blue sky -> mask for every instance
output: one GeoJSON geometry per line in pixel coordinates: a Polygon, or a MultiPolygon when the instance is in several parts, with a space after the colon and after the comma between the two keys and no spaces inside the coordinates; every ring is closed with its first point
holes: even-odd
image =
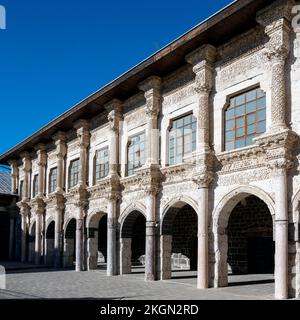
{"type": "Polygon", "coordinates": [[[168,0],[137,1],[65,0],[0,0],[0,5],[5,6],[7,14],[7,30],[0,30],[0,106],[1,110],[0,141],[0,155],[11,148],[92,93],[132,67],[232,1],[224,0],[197,1],[193,0],[180,1],[168,0]]]}

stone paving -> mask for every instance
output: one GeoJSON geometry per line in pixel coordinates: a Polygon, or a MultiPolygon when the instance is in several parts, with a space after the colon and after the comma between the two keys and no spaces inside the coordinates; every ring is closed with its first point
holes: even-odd
{"type": "Polygon", "coordinates": [[[196,288],[196,273],[191,271],[183,271],[173,272],[173,278],[170,280],[150,282],[143,281],[143,270],[137,267],[132,274],[128,275],[113,277],[107,277],[104,270],[99,270],[77,273],[72,270],[59,270],[47,268],[40,268],[38,269],[28,269],[13,271],[9,271],[6,277],[7,286],[5,290],[0,290],[0,299],[62,299],[66,298],[83,299],[126,299],[153,300],[175,300],[179,299],[188,300],[234,300],[273,299],[274,284],[273,281],[273,275],[247,275],[241,276],[237,275],[229,277],[230,286],[225,288],[198,290],[196,288]]]}

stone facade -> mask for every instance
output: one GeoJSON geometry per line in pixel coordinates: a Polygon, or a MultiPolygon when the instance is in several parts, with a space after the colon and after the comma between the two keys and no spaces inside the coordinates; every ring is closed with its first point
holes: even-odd
{"type": "MultiPolygon", "coordinates": [[[[181,250],[180,237],[173,243],[177,231],[186,224],[186,229],[182,234],[190,233],[196,236],[197,249],[198,288],[227,286],[228,279],[228,240],[232,210],[255,195],[264,204],[273,221],[273,230],[268,229],[272,234],[275,244],[275,298],[300,297],[299,203],[300,199],[299,155],[300,69],[299,56],[300,38],[291,27],[291,14],[293,1],[279,0],[257,13],[257,26],[218,47],[204,44],[186,56],[186,65],[162,78],[152,75],[137,86],[138,93],[123,101],[114,98],[104,106],[104,111],[89,120],[78,120],[71,131],[56,133],[49,142],[22,153],[12,163],[14,191],[22,180],[22,198],[18,204],[22,221],[22,260],[33,259],[37,263],[41,263],[41,257],[57,266],[71,266],[75,258],[76,271],[97,268],[98,236],[104,229],[99,227],[100,220],[107,214],[107,249],[106,253],[107,275],[112,276],[131,272],[131,263],[140,258],[145,265],[145,280],[167,279],[171,277],[171,268],[181,259],[182,265],[190,266],[190,250],[181,250]],[[254,145],[224,152],[224,112],[231,96],[257,86],[266,93],[266,132],[255,139],[254,145]],[[173,120],[190,113],[197,119],[196,150],[182,163],[170,166],[168,162],[170,149],[169,135],[173,120]],[[132,175],[127,175],[128,154],[127,150],[131,137],[142,132],[146,134],[146,163],[132,175]],[[95,181],[95,161],[96,151],[109,147],[109,174],[99,181],[95,181]],[[76,159],[81,160],[77,186],[69,187],[70,163],[76,159]],[[180,226],[177,217],[187,204],[195,215],[189,223],[189,214],[180,226]],[[49,176],[51,168],[57,168],[57,189],[49,193],[49,176]],[[33,197],[33,177],[38,174],[38,193],[33,197]],[[34,244],[27,244],[27,233],[33,236],[34,244]],[[54,220],[54,231],[48,234],[47,229],[54,220]]],[[[269,227],[270,218],[261,222],[269,227]]]]}

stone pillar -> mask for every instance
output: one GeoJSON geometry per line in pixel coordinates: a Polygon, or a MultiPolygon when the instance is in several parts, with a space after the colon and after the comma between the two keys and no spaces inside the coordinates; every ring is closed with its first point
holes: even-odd
{"type": "Polygon", "coordinates": [[[156,210],[156,196],[158,191],[155,187],[150,187],[147,191],[147,201],[146,224],[146,239],[145,262],[145,280],[150,281],[157,280],[156,259],[156,248],[157,233],[156,210]]]}
{"type": "Polygon", "coordinates": [[[209,186],[213,178],[211,174],[206,173],[198,177],[196,181],[195,181],[198,185],[198,198],[199,202],[198,219],[198,264],[197,271],[198,269],[197,280],[197,288],[202,289],[208,288],[209,284],[209,260],[208,243],[209,239],[208,230],[209,208],[208,206],[209,186]]]}
{"type": "Polygon", "coordinates": [[[65,156],[67,151],[66,140],[66,134],[63,132],[58,132],[51,138],[54,140],[56,147],[57,167],[57,187],[56,192],[62,194],[64,191],[65,181],[64,176],[65,178],[65,156]]]}
{"type": "Polygon", "coordinates": [[[76,221],[76,261],[75,268],[76,272],[83,271],[84,269],[84,219],[82,218],[77,218],[76,221]]]}
{"type": "Polygon", "coordinates": [[[198,96],[198,105],[196,110],[194,110],[194,114],[197,119],[197,154],[205,152],[210,151],[210,99],[210,94],[213,86],[214,80],[213,81],[214,73],[214,63],[216,56],[216,48],[210,45],[204,45],[197,49],[186,56],[186,61],[193,66],[193,71],[195,74],[195,86],[194,88],[198,96]]]}
{"type": "Polygon", "coordinates": [[[146,165],[159,165],[159,141],[158,118],[161,106],[161,79],[156,76],[152,76],[143,82],[139,84],[139,89],[143,91],[146,101],[146,113],[148,117],[146,135],[147,139],[147,143],[146,152],[147,156],[146,165]]]}
{"type": "Polygon", "coordinates": [[[87,175],[88,169],[88,148],[90,141],[89,123],[85,120],[78,120],[74,125],[74,127],[77,131],[77,136],[79,141],[80,153],[80,162],[79,179],[77,199],[77,203],[78,213],[76,223],[76,272],[85,270],[84,261],[85,254],[84,233],[84,220],[87,202],[87,183],[88,179],[87,175]]]}
{"type": "Polygon", "coordinates": [[[113,196],[109,199],[108,205],[108,209],[107,242],[107,275],[110,276],[117,275],[118,273],[117,249],[117,232],[118,228],[117,219],[117,205],[118,197],[114,196],[113,196]]]}
{"type": "Polygon", "coordinates": [[[109,161],[110,165],[109,169],[110,189],[110,193],[108,197],[108,207],[107,242],[107,276],[118,275],[118,255],[117,251],[118,237],[118,222],[119,210],[118,201],[120,197],[119,156],[119,138],[120,122],[122,119],[122,102],[116,99],[114,99],[104,106],[109,113],[108,118],[110,129],[109,161]]]}
{"type": "Polygon", "coordinates": [[[38,173],[39,171],[38,180],[38,196],[39,198],[43,198],[45,194],[45,181],[47,157],[46,148],[44,144],[40,144],[36,147],[38,159],[38,173]]]}
{"type": "Polygon", "coordinates": [[[23,164],[24,178],[23,189],[22,200],[28,201],[30,197],[30,178],[31,164],[31,160],[30,156],[28,152],[25,152],[21,154],[21,156],[23,164]]]}
{"type": "Polygon", "coordinates": [[[80,155],[80,159],[79,180],[79,185],[82,189],[87,187],[87,183],[88,177],[87,178],[88,166],[88,148],[90,141],[89,122],[85,120],[78,120],[74,125],[74,127],[77,131],[77,136],[79,140],[80,155]]]}
{"type": "Polygon", "coordinates": [[[288,216],[287,193],[287,176],[286,167],[287,163],[284,161],[275,163],[274,174],[275,198],[275,267],[275,299],[288,299],[288,216]]]}
{"type": "Polygon", "coordinates": [[[25,203],[20,202],[17,204],[20,209],[21,221],[21,262],[26,262],[27,240],[28,223],[27,222],[30,211],[30,210],[29,206],[25,203]]]}
{"type": "Polygon", "coordinates": [[[58,268],[62,266],[62,262],[63,242],[63,225],[62,227],[63,222],[62,217],[63,219],[63,205],[57,205],[55,209],[55,225],[54,246],[54,265],[57,269],[58,268]]]}
{"type": "Polygon", "coordinates": [[[19,176],[18,171],[18,164],[17,160],[12,160],[8,162],[11,167],[11,190],[13,194],[15,194],[17,193],[18,185],[18,180],[19,176]]]}
{"type": "Polygon", "coordinates": [[[131,273],[131,259],[132,255],[131,244],[131,238],[121,238],[120,243],[120,274],[122,275],[131,273]]]}
{"type": "Polygon", "coordinates": [[[38,209],[36,212],[36,219],[35,228],[36,226],[35,235],[35,264],[37,264],[37,265],[41,263],[42,243],[42,237],[43,219],[43,209],[38,209]]]}
{"type": "Polygon", "coordinates": [[[15,232],[14,234],[15,226],[15,218],[13,217],[10,218],[10,222],[9,239],[9,260],[13,260],[14,256],[14,246],[15,232]]]}
{"type": "Polygon", "coordinates": [[[290,42],[292,11],[293,1],[287,0],[289,1],[278,1],[274,4],[266,8],[257,14],[257,21],[265,28],[265,32],[269,39],[268,43],[266,44],[265,53],[270,63],[271,73],[271,122],[270,131],[274,132],[287,129],[287,117],[286,102],[287,94],[286,90],[287,86],[287,80],[286,63],[290,50],[290,42]]]}

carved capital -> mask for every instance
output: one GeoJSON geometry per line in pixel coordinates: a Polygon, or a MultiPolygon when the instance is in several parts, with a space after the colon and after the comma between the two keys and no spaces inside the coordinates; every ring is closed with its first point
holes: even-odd
{"type": "Polygon", "coordinates": [[[66,133],[59,131],[51,137],[55,143],[56,147],[56,154],[58,158],[64,158],[65,154],[66,155],[67,150],[66,139],[67,141],[66,133]]]}
{"type": "Polygon", "coordinates": [[[23,166],[23,170],[26,172],[29,172],[31,169],[31,158],[29,153],[28,152],[24,152],[20,154],[20,155],[22,159],[23,166]]]}
{"type": "Polygon", "coordinates": [[[212,182],[214,178],[214,173],[210,171],[206,171],[208,172],[204,172],[194,177],[193,177],[192,181],[196,183],[199,188],[208,188],[212,182]]]}
{"type": "Polygon", "coordinates": [[[161,78],[160,78],[156,76],[151,76],[153,77],[148,78],[144,81],[138,85],[139,89],[143,91],[146,101],[146,109],[145,111],[148,117],[157,117],[160,111],[161,99],[161,86],[162,82],[161,78]]]}
{"type": "Polygon", "coordinates": [[[43,144],[38,144],[35,148],[35,149],[37,153],[38,159],[38,163],[37,161],[38,166],[40,166],[45,167],[47,162],[47,157],[46,146],[43,144]]]}
{"type": "Polygon", "coordinates": [[[89,122],[86,120],[80,119],[74,123],[74,128],[75,128],[77,132],[77,136],[79,140],[79,146],[85,148],[86,148],[89,146],[90,140],[90,134],[89,130],[90,126],[89,122]]]}
{"type": "Polygon", "coordinates": [[[114,99],[105,105],[105,108],[108,112],[108,117],[109,125],[110,129],[114,132],[118,132],[119,130],[119,124],[122,118],[122,113],[123,105],[121,101],[117,99],[114,99]]]}
{"type": "Polygon", "coordinates": [[[18,175],[18,161],[16,159],[12,159],[8,161],[8,165],[9,164],[11,168],[11,173],[12,171],[11,175],[14,177],[17,177],[18,175]]]}

